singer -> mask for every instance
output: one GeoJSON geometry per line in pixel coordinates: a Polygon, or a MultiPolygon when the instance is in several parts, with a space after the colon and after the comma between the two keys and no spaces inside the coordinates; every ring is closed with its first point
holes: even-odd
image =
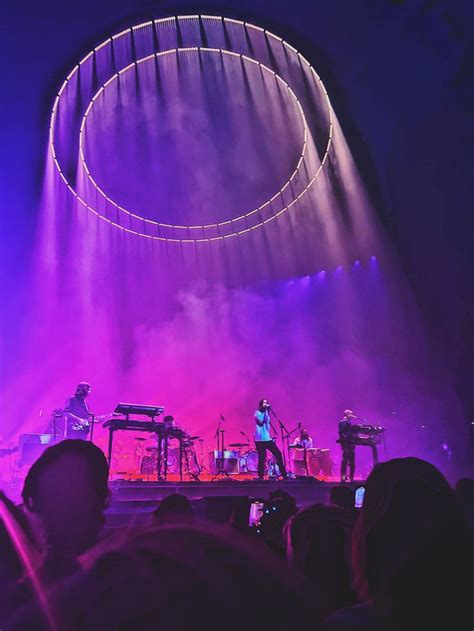
{"type": "Polygon", "coordinates": [[[287,474],[283,459],[281,452],[272,438],[270,431],[271,427],[269,411],[271,407],[267,399],[262,399],[259,403],[258,408],[255,412],[254,417],[256,425],[254,437],[256,448],[258,455],[258,479],[264,479],[265,464],[266,458],[266,450],[270,451],[275,457],[282,479],[287,479],[287,474]]]}
{"type": "Polygon", "coordinates": [[[352,410],[346,409],[343,414],[343,418],[339,422],[339,439],[336,441],[340,443],[342,451],[341,472],[341,481],[346,482],[348,481],[353,482],[355,469],[355,445],[352,439],[352,429],[351,418],[358,418],[353,414],[352,410]],[[349,480],[347,477],[347,467],[349,464],[349,480]]]}

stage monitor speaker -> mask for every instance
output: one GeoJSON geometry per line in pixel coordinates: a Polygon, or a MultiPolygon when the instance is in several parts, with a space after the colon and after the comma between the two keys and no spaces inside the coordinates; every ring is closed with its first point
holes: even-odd
{"type": "Polygon", "coordinates": [[[24,434],[19,436],[19,458],[18,463],[20,466],[33,464],[45,450],[49,446],[53,444],[54,434],[24,434]]]}

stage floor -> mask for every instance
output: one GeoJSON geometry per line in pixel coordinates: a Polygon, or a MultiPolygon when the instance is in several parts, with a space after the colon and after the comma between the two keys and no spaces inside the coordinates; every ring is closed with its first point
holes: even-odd
{"type": "MultiPolygon", "coordinates": [[[[237,479],[232,478],[212,481],[189,481],[169,480],[165,482],[115,480],[110,483],[111,502],[107,512],[107,525],[112,528],[129,524],[145,524],[149,522],[150,515],[162,499],[173,493],[185,495],[192,503],[196,515],[205,517],[206,508],[209,503],[208,498],[232,498],[243,497],[266,500],[273,491],[282,490],[294,497],[298,506],[303,507],[316,503],[328,503],[330,487],[340,484],[340,482],[326,482],[312,478],[277,481],[273,480],[237,479]]],[[[355,489],[364,482],[360,480],[348,485],[355,489]]]]}
{"type": "MultiPolygon", "coordinates": [[[[111,528],[131,524],[143,525],[149,523],[152,513],[162,499],[173,493],[185,495],[191,501],[196,515],[206,517],[206,504],[211,501],[218,502],[217,498],[246,497],[253,499],[267,499],[272,491],[283,490],[294,497],[299,507],[305,507],[315,503],[328,503],[330,488],[341,483],[335,478],[322,480],[311,477],[279,481],[271,479],[261,481],[250,475],[234,475],[227,478],[213,480],[212,474],[204,473],[199,481],[180,481],[178,474],[170,474],[167,481],[155,481],[152,476],[145,476],[137,474],[120,474],[116,473],[111,475],[109,486],[111,492],[110,503],[106,513],[106,525],[111,528]]],[[[12,501],[21,505],[21,492],[25,477],[16,475],[9,478],[3,477],[0,481],[0,487],[12,501]]],[[[350,485],[354,489],[363,484],[364,479],[359,479],[350,485]]]]}

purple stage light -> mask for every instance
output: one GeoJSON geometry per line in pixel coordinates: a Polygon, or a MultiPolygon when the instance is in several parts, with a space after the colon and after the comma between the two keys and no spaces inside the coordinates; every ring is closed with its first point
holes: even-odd
{"type": "MultiPolygon", "coordinates": [[[[302,68],[321,93],[328,124],[328,137],[323,157],[303,181],[302,173],[307,170],[312,154],[307,156],[311,143],[311,134],[298,93],[300,87],[291,87],[287,79],[277,75],[278,68],[267,68],[268,58],[254,59],[240,52],[203,46],[198,34],[192,46],[179,48],[179,37],[175,37],[174,45],[164,50],[155,50],[154,45],[146,50],[149,54],[138,59],[124,58],[120,61],[121,68],[108,67],[104,60],[114,56],[113,51],[120,41],[126,51],[128,40],[140,38],[141,33],[147,34],[152,22],[147,22],[124,30],[103,42],[81,60],[70,73],[61,87],[55,100],[51,116],[49,140],[51,158],[57,172],[77,201],[79,205],[110,225],[125,232],[151,240],[192,243],[218,241],[234,236],[245,234],[265,225],[286,212],[310,190],[325,166],[333,140],[333,119],[328,94],[319,76],[311,65],[296,49],[280,38],[261,28],[238,20],[193,15],[177,17],[177,20],[195,20],[200,23],[205,22],[208,28],[220,28],[228,23],[235,29],[242,28],[245,33],[250,29],[263,38],[271,38],[283,46],[286,55],[302,68]],[[120,84],[124,90],[126,74],[166,58],[195,55],[196,59],[216,55],[230,59],[235,58],[241,64],[246,64],[249,70],[256,66],[261,74],[272,78],[293,100],[302,122],[303,132],[302,144],[296,166],[292,166],[291,175],[275,194],[257,208],[243,212],[233,219],[200,225],[180,225],[155,221],[120,205],[103,190],[94,178],[86,161],[84,138],[88,117],[96,104],[104,100],[105,91],[111,86],[120,84]],[[94,192],[92,197],[69,182],[63,167],[67,160],[67,146],[75,146],[75,124],[65,128],[65,142],[60,138],[58,113],[61,108],[63,124],[67,117],[72,120],[70,113],[66,111],[69,103],[76,102],[79,71],[86,76],[89,71],[92,75],[99,58],[101,68],[100,87],[95,94],[90,91],[82,95],[86,108],[78,115],[82,117],[79,133],[79,155],[78,166],[94,192]],[[301,185],[291,199],[285,198],[285,206],[275,207],[275,200],[285,197],[286,193],[301,179],[301,185]]],[[[175,29],[176,18],[163,18],[154,22],[155,28],[175,29]]],[[[146,46],[151,46],[151,40],[145,36],[146,46]]]]}
{"type": "MultiPolygon", "coordinates": [[[[105,89],[131,70],[136,71],[136,64],[143,64],[151,61],[155,62],[165,56],[178,54],[184,51],[188,53],[192,50],[198,54],[208,53],[223,55],[227,55],[232,59],[239,58],[241,63],[246,61],[259,66],[261,72],[266,72],[273,77],[286,89],[296,105],[300,115],[304,132],[302,142],[301,152],[296,167],[289,178],[270,200],[266,201],[257,208],[243,214],[230,221],[235,221],[250,217],[270,205],[273,199],[284,192],[298,174],[305,160],[307,148],[307,140],[309,129],[303,110],[298,99],[289,85],[277,74],[259,62],[245,55],[241,55],[221,49],[211,49],[199,47],[191,49],[171,49],[151,55],[129,65],[114,75],[99,89],[90,102],[83,116],[79,134],[79,149],[81,166],[92,185],[100,196],[119,211],[143,221],[148,224],[162,227],[167,225],[138,215],[116,203],[99,185],[92,175],[85,156],[84,137],[88,118],[92,111],[94,103],[98,102],[99,98],[105,94],[105,89]]],[[[186,230],[205,229],[221,227],[229,224],[229,220],[212,224],[187,226],[173,225],[172,228],[186,230]]],[[[239,234],[250,232],[251,228],[239,230],[239,234]]],[[[264,225],[265,221],[261,221],[253,227],[264,225]]],[[[216,240],[222,237],[215,237],[209,240],[216,240]]],[[[201,242],[209,239],[196,239],[201,242]]],[[[186,238],[185,241],[193,241],[195,240],[186,238]]]]}

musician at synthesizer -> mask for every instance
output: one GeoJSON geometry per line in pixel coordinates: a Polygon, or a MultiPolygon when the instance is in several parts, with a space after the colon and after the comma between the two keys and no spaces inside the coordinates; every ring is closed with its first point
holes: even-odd
{"type": "Polygon", "coordinates": [[[301,429],[299,436],[296,437],[292,444],[295,447],[303,449],[308,449],[313,448],[313,440],[309,433],[307,429],[301,429]]]}
{"type": "Polygon", "coordinates": [[[299,435],[294,440],[291,446],[293,454],[293,472],[297,475],[309,475],[308,468],[308,457],[307,450],[313,448],[313,440],[307,429],[302,428],[299,435]]]}
{"type": "Polygon", "coordinates": [[[271,407],[267,399],[262,399],[259,403],[258,408],[254,414],[254,419],[256,424],[254,437],[256,448],[258,455],[258,478],[263,480],[265,471],[266,451],[268,450],[274,456],[281,475],[286,480],[287,474],[282,455],[280,450],[271,436],[271,432],[270,411],[271,407]]]}
{"type": "Polygon", "coordinates": [[[87,440],[90,428],[91,414],[88,406],[86,400],[92,389],[91,385],[86,382],[80,382],[77,387],[75,393],[67,401],[63,412],[66,419],[66,438],[75,439],[87,440]]]}
{"type": "Polygon", "coordinates": [[[343,418],[339,422],[339,438],[337,442],[339,442],[342,450],[341,473],[341,481],[345,482],[349,481],[352,482],[354,478],[355,466],[355,445],[352,439],[352,426],[351,419],[356,419],[357,417],[353,414],[352,410],[346,409],[343,414],[343,418]],[[347,468],[349,465],[349,479],[347,476],[347,468]]]}

